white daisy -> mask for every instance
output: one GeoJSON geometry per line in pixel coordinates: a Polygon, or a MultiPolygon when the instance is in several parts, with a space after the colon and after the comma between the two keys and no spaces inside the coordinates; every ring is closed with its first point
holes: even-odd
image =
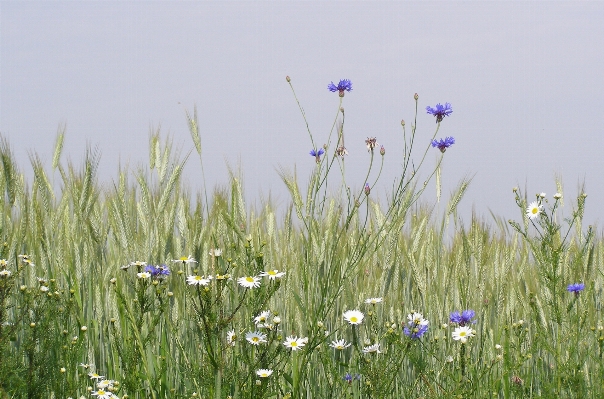
{"type": "Polygon", "coordinates": [[[353,325],[356,325],[361,324],[364,318],[364,314],[361,312],[357,310],[350,310],[343,313],[343,318],[348,322],[353,325]]]}
{"type": "Polygon", "coordinates": [[[198,285],[207,286],[210,282],[212,278],[209,275],[208,278],[204,278],[200,276],[196,275],[192,275],[187,277],[187,283],[190,285],[198,285]]]}
{"type": "Polygon", "coordinates": [[[256,331],[257,332],[248,332],[246,335],[246,340],[252,344],[254,345],[258,345],[261,343],[265,343],[268,341],[266,340],[267,336],[266,335],[260,332],[256,331]]]}
{"type": "Polygon", "coordinates": [[[364,347],[363,349],[363,353],[378,353],[376,354],[383,353],[378,349],[380,348],[380,344],[378,343],[372,345],[364,347]]]}
{"type": "Polygon", "coordinates": [[[217,249],[212,249],[209,251],[209,255],[215,257],[220,257],[222,255],[222,251],[223,250],[215,248],[217,249]]]}
{"type": "Polygon", "coordinates": [[[227,333],[227,344],[231,346],[235,346],[236,340],[237,340],[237,336],[234,330],[232,330],[227,333]]]}
{"type": "Polygon", "coordinates": [[[246,288],[256,288],[260,286],[261,285],[260,280],[260,278],[255,276],[245,276],[247,277],[242,277],[237,280],[238,284],[246,288]]]}
{"type": "Polygon", "coordinates": [[[92,372],[87,375],[92,379],[99,380],[101,380],[105,378],[105,377],[93,372],[92,372]]]}
{"type": "Polygon", "coordinates": [[[270,280],[274,280],[279,279],[285,275],[287,273],[285,272],[280,272],[276,269],[267,271],[261,273],[260,276],[264,277],[268,276],[270,280]]]}
{"type": "Polygon", "coordinates": [[[258,325],[259,323],[263,324],[268,322],[269,317],[271,316],[271,312],[269,311],[263,311],[256,317],[254,319],[255,324],[258,325]]]}
{"type": "Polygon", "coordinates": [[[141,272],[136,274],[139,279],[147,279],[151,277],[151,274],[148,272],[141,272]]]}
{"type": "Polygon", "coordinates": [[[103,390],[104,389],[99,389],[98,391],[94,391],[90,394],[93,396],[97,396],[97,398],[102,399],[112,399],[114,396],[111,392],[103,390]]]}
{"type": "Polygon", "coordinates": [[[538,217],[542,211],[542,208],[537,201],[534,201],[528,206],[526,211],[527,215],[528,218],[532,220],[538,217]]]}
{"type": "MultiPolygon", "coordinates": [[[[128,267],[131,266],[142,267],[147,265],[147,262],[139,261],[132,261],[128,266],[128,267]]],[[[124,266],[123,268],[128,268],[124,266]]]]}
{"type": "Polygon", "coordinates": [[[343,339],[339,340],[333,340],[329,346],[333,348],[338,350],[342,350],[352,345],[350,344],[352,343],[348,343],[343,339]]]}
{"type": "Polygon", "coordinates": [[[269,369],[260,369],[256,371],[256,374],[261,378],[266,378],[270,376],[273,372],[273,370],[269,369]]]}
{"type": "Polygon", "coordinates": [[[380,303],[384,300],[380,297],[376,297],[378,298],[369,298],[365,300],[365,303],[368,304],[372,304],[374,305],[378,303],[380,303]]]}
{"type": "Polygon", "coordinates": [[[197,262],[190,254],[188,257],[184,257],[184,256],[178,259],[173,259],[172,262],[177,263],[182,262],[180,263],[186,264],[193,263],[197,263],[197,262]]]}
{"type": "Polygon", "coordinates": [[[289,348],[293,351],[296,351],[301,349],[308,342],[308,338],[299,338],[295,336],[289,336],[283,344],[285,347],[289,348]]]}
{"type": "Polygon", "coordinates": [[[102,380],[97,383],[97,387],[101,389],[109,388],[112,389],[116,382],[117,381],[111,380],[104,379],[106,380],[102,380]]]}
{"type": "Polygon", "coordinates": [[[467,342],[468,338],[473,337],[475,336],[474,332],[472,328],[468,326],[461,326],[456,328],[452,334],[452,338],[455,340],[459,340],[463,343],[467,342]]]}
{"type": "Polygon", "coordinates": [[[421,313],[414,312],[408,315],[408,320],[410,324],[413,324],[417,326],[424,326],[429,324],[429,321],[425,319],[421,313]]]}
{"type": "Polygon", "coordinates": [[[8,277],[12,274],[11,271],[7,270],[1,270],[0,273],[0,277],[8,277]]]}

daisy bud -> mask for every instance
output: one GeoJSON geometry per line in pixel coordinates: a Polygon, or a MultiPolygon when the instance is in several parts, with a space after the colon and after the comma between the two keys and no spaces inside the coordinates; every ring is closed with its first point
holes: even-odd
{"type": "Polygon", "coordinates": [[[415,93],[414,95],[414,99],[417,100],[418,100],[419,96],[418,97],[418,93],[415,93]]]}
{"type": "Polygon", "coordinates": [[[368,196],[370,193],[371,189],[368,183],[366,183],[364,189],[365,194],[368,196]]]}
{"type": "Polygon", "coordinates": [[[403,120],[401,120],[401,124],[404,128],[405,124],[405,121],[403,120]]]}
{"type": "Polygon", "coordinates": [[[85,332],[85,330],[86,332],[88,328],[87,327],[87,326],[82,326],[81,329],[81,331],[85,332]]]}
{"type": "Polygon", "coordinates": [[[289,76],[286,76],[286,81],[289,83],[291,80],[289,76]]]}
{"type": "Polygon", "coordinates": [[[384,156],[385,155],[385,151],[384,146],[381,146],[380,151],[380,155],[384,156]]]}

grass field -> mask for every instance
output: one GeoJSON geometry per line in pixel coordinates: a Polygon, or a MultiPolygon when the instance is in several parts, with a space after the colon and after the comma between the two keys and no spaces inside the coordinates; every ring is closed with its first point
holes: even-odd
{"type": "MultiPolygon", "coordinates": [[[[441,213],[420,201],[425,184],[409,166],[414,148],[422,147],[414,165],[422,165],[426,152],[438,150],[417,142],[414,123],[405,137],[405,158],[401,175],[385,203],[372,200],[371,188],[377,183],[366,179],[363,191],[351,193],[343,177],[343,112],[339,111],[325,151],[313,145],[315,171],[306,183],[283,171],[280,175],[292,198],[289,208],[277,210],[268,202],[256,210],[246,205],[239,176],[232,176],[227,188],[195,196],[180,181],[185,159],[178,159],[156,133],[150,139],[150,168],[133,173],[123,170],[111,185],[97,180],[98,153],[89,150],[82,166],[61,163],[63,133],[59,133],[51,170],[45,170],[38,156],[30,157],[35,179],[26,182],[6,140],[0,144],[0,398],[488,398],[600,398],[604,396],[604,324],[601,313],[604,244],[596,232],[580,223],[587,197],[580,192],[575,198],[559,189],[560,196],[528,196],[515,189],[509,200],[518,202],[519,214],[486,222],[478,217],[461,221],[455,211],[470,181],[462,180],[441,213]],[[327,189],[328,174],[343,181],[327,189]]],[[[187,115],[197,153],[202,154],[195,112],[187,115]]],[[[384,156],[368,137],[367,147],[375,170],[384,156]]],[[[440,162],[426,175],[438,184],[440,162]]]]}

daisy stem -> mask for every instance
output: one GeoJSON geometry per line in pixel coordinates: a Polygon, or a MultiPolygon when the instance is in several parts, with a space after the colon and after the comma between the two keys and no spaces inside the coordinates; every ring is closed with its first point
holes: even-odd
{"type": "Polygon", "coordinates": [[[466,350],[465,346],[467,346],[463,343],[462,342],[460,349],[460,361],[461,373],[462,381],[465,376],[465,360],[466,362],[465,355],[466,350]]]}

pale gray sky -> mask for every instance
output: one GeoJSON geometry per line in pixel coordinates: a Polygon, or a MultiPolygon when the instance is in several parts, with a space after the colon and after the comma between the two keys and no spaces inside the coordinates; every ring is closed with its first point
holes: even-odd
{"type": "MultiPolygon", "coordinates": [[[[102,150],[101,179],[115,179],[118,161],[135,167],[147,162],[149,129],[158,126],[185,152],[193,149],[183,109],[198,106],[206,175],[210,184],[227,182],[226,158],[234,167],[240,162],[251,204],[271,192],[283,207],[289,199],[275,169],[279,165],[296,166],[302,183],[315,164],[308,151],[312,148],[303,122],[284,76],[291,77],[317,143],[325,142],[338,105],[338,96],[325,88],[331,80],[352,79],[354,89],[344,97],[350,186],[360,187],[359,174],[368,165],[364,138],[374,135],[387,149],[386,173],[377,194],[383,195],[400,169],[401,139],[400,119],[413,120],[413,93],[419,93],[418,140],[427,143],[435,130],[434,118],[423,111],[426,106],[450,101],[455,112],[442,123],[439,137],[454,136],[457,142],[446,154],[442,175],[444,198],[462,176],[476,175],[460,210],[468,214],[474,205],[479,214],[488,215],[488,209],[505,218],[519,218],[510,189],[518,184],[532,194],[543,191],[549,196],[555,192],[554,174],[562,175],[567,200],[575,196],[578,181],[585,181],[588,195],[587,222],[603,221],[599,205],[604,195],[601,151],[604,143],[600,106],[604,103],[604,2],[152,2],[98,1],[40,2],[0,1],[0,133],[8,138],[23,168],[29,172],[28,152],[37,151],[50,166],[57,127],[62,122],[68,124],[64,155],[79,164],[89,142],[102,150]]],[[[191,157],[186,177],[193,188],[201,188],[198,159],[191,157]]],[[[428,161],[434,163],[438,151],[432,151],[428,161]]]]}

